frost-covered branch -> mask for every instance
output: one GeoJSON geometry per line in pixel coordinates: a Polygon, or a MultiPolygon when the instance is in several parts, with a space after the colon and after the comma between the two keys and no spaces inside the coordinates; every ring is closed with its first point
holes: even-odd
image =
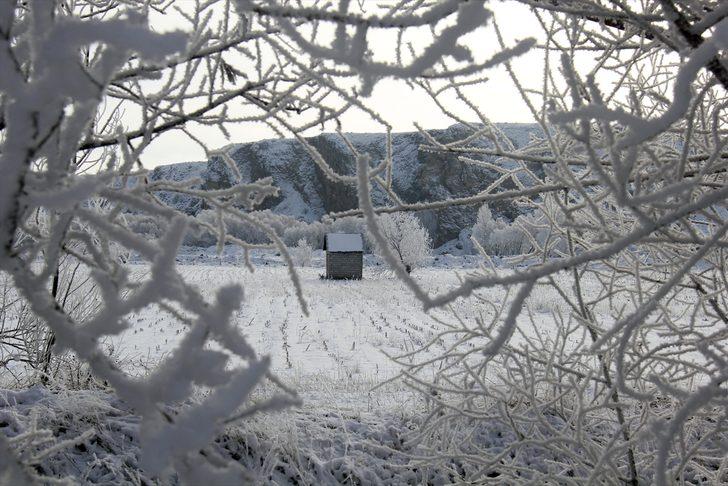
{"type": "MultiPolygon", "coordinates": [[[[726,63],[725,8],[717,2],[632,2],[588,0],[545,2],[526,0],[543,29],[539,42],[543,71],[538,77],[507,60],[503,65],[541,131],[516,148],[491,120],[499,115],[484,112],[487,83],[472,91],[460,80],[421,82],[421,86],[445,115],[461,125],[460,137],[441,141],[423,131],[424,149],[452,163],[491,169],[494,181],[482,192],[450,199],[374,205],[361,191],[371,191],[360,160],[359,208],[339,215],[363,215],[376,238],[378,215],[403,211],[442,211],[456,206],[484,204],[473,232],[474,248],[484,256],[484,267],[460,276],[460,285],[442,294],[428,292],[418,280],[400,269],[396,273],[428,310],[468,309],[479,318],[467,319],[455,311],[447,330],[420,349],[395,358],[404,370],[399,378],[424,396],[432,411],[417,437],[434,451],[424,461],[445,466],[458,459],[466,470],[508,482],[562,482],[564,470],[575,484],[594,483],[609,477],[628,484],[726,480],[725,468],[709,458],[726,454],[719,442],[725,438],[725,392],[727,280],[725,262],[728,185],[725,169],[727,92],[722,78],[726,63]],[[496,421],[512,431],[506,453],[492,453],[473,437],[496,421]],[[503,462],[505,457],[545,456],[558,458],[553,467],[521,469],[503,462]],[[496,203],[512,202],[523,212],[513,221],[491,216],[496,203]],[[451,109],[447,97],[455,97],[470,109],[468,116],[451,109]],[[434,359],[431,352],[442,342],[453,342],[434,359]],[[451,440],[448,447],[438,441],[443,435],[451,440]],[[493,297],[507,295],[495,305],[493,297]]],[[[501,49],[508,46],[498,30],[501,49]]],[[[495,25],[505,25],[496,12],[495,25]]],[[[395,263],[396,255],[383,255],[395,263]]]]}

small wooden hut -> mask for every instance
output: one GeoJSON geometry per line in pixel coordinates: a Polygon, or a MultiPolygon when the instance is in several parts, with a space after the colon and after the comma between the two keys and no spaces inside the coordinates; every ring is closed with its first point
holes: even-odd
{"type": "Polygon", "coordinates": [[[361,234],[330,233],[325,235],[323,248],[326,253],[326,278],[331,279],[362,279],[363,257],[363,242],[361,234]]]}

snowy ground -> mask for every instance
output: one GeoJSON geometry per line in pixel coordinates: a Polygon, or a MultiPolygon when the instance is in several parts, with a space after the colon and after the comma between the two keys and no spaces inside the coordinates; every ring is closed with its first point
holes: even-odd
{"type": "MultiPolygon", "coordinates": [[[[259,353],[271,355],[274,373],[297,390],[304,402],[302,408],[261,416],[226,431],[212,447],[242,463],[259,484],[422,484],[449,484],[458,480],[458,465],[451,469],[433,468],[410,458],[427,452],[407,443],[407,436],[417,428],[425,404],[421,396],[396,382],[372,390],[399,370],[385,354],[400,355],[426,344],[454,318],[450,311],[423,312],[421,304],[375,258],[367,256],[362,281],[330,281],[321,279],[323,255],[317,252],[311,266],[299,269],[310,314],[302,313],[285,268],[274,251],[253,254],[254,274],[243,266],[238,254],[225,254],[219,258],[204,250],[189,250],[180,254],[178,268],[186,280],[199,287],[209,299],[222,284],[240,283],[247,299],[234,318],[259,353]]],[[[138,468],[139,417],[113,395],[99,391],[49,390],[40,386],[25,390],[0,390],[0,431],[17,442],[17,450],[41,454],[23,438],[35,436],[37,427],[50,431],[56,440],[72,440],[61,452],[49,455],[38,466],[41,473],[57,477],[69,475],[83,483],[116,484],[122,482],[176,484],[175,477],[149,478],[138,468]]],[[[156,307],[128,317],[134,327],[111,342],[121,367],[132,373],[144,374],[174,348],[186,330],[175,320],[156,307]]],[[[470,271],[479,263],[474,257],[435,256],[426,268],[416,269],[414,277],[431,292],[441,292],[458,284],[457,274],[470,271]]],[[[499,451],[510,439],[507,429],[481,432],[499,451]]],[[[466,320],[489,310],[457,301],[453,308],[466,320]]],[[[131,262],[131,271],[142,277],[149,267],[131,262]]],[[[444,350],[445,341],[435,344],[444,350]]]]}
{"type": "MultiPolygon", "coordinates": [[[[244,287],[245,303],[235,316],[238,325],[259,353],[271,355],[274,372],[297,389],[308,406],[325,404],[349,411],[401,408],[412,409],[418,398],[395,384],[370,392],[371,388],[396,374],[400,370],[386,355],[400,355],[421,347],[446,328],[444,324],[454,319],[450,311],[441,310],[424,313],[421,305],[393,275],[382,267],[375,258],[368,256],[362,281],[332,281],[319,278],[323,270],[322,253],[318,253],[310,266],[299,269],[305,296],[310,310],[308,317],[304,314],[297,300],[286,269],[274,253],[254,254],[255,273],[251,273],[241,263],[239,256],[226,254],[219,258],[198,250],[180,254],[178,268],[187,281],[197,286],[211,299],[215,289],[222,285],[236,282],[244,287]]],[[[130,318],[133,328],[112,342],[124,369],[141,372],[165,357],[184,334],[185,328],[168,315],[155,308],[150,308],[130,318]]],[[[416,270],[414,275],[424,286],[434,292],[441,292],[458,284],[457,274],[472,270],[479,262],[473,257],[454,257],[446,255],[434,257],[428,267],[416,270]]],[[[483,311],[470,302],[467,306],[459,302],[454,307],[462,317],[471,318],[483,311]]],[[[132,265],[133,271],[143,274],[148,269],[141,265],[132,265]]],[[[437,344],[444,350],[445,341],[437,344]]]]}
{"type": "MultiPolygon", "coordinates": [[[[243,263],[242,255],[229,247],[218,257],[214,249],[184,248],[177,258],[179,270],[186,281],[198,287],[210,302],[217,288],[234,282],[244,287],[245,301],[233,318],[258,353],[271,356],[273,372],[300,393],[306,407],[313,409],[322,406],[345,413],[377,411],[407,415],[423,405],[422,397],[395,381],[379,386],[401,370],[389,357],[406,354],[432,342],[427,352],[418,355],[418,360],[436,355],[448,348],[457,337],[453,335],[433,339],[460,320],[471,328],[476,326],[475,319],[488,323],[495,314],[497,304],[508,298],[502,288],[479,291],[480,299],[457,300],[447,307],[426,312],[407,288],[373,255],[365,255],[364,278],[359,281],[332,281],[319,278],[324,271],[324,255],[318,250],[309,266],[298,269],[309,311],[305,316],[281,258],[275,251],[254,251],[251,259],[255,269],[252,274],[243,263]]],[[[128,318],[132,328],[107,342],[123,370],[142,376],[164,359],[186,333],[186,326],[160,308],[150,307],[128,318]]],[[[515,345],[534,335],[536,326],[542,335],[555,328],[554,314],[568,314],[569,310],[554,288],[536,286],[519,317],[518,331],[510,340],[515,345]]],[[[431,294],[444,292],[458,285],[460,278],[482,264],[481,258],[469,255],[438,254],[412,275],[431,294]]],[[[613,320],[605,302],[591,307],[607,327],[613,320]]],[[[149,268],[132,259],[129,265],[132,273],[143,279],[149,268]]],[[[570,275],[561,274],[554,276],[567,294],[571,292],[570,275]]],[[[582,284],[587,299],[597,294],[596,282],[585,280],[582,284]]],[[[669,305],[680,316],[680,303],[675,300],[669,305]]],[[[502,272],[513,271],[503,264],[502,272]]],[[[474,346],[472,339],[465,346],[474,346]]],[[[14,373],[23,374],[19,367],[14,373]]]]}
{"type": "MultiPolygon", "coordinates": [[[[426,312],[408,290],[372,256],[366,256],[362,281],[330,281],[319,278],[323,270],[323,255],[317,251],[311,265],[299,270],[310,315],[305,316],[296,298],[286,268],[274,251],[256,252],[253,256],[254,274],[243,265],[241,256],[228,250],[219,258],[211,250],[187,249],[178,256],[178,269],[186,281],[199,287],[210,301],[218,287],[235,282],[243,286],[246,299],[234,318],[258,353],[270,355],[274,373],[299,393],[303,407],[260,417],[229,428],[212,447],[242,463],[260,484],[422,484],[447,484],[464,480],[468,473],[457,462],[438,469],[411,458],[428,455],[416,441],[408,442],[428,406],[422,396],[396,381],[378,387],[400,370],[387,356],[405,354],[433,341],[429,354],[436,355],[451,344],[455,336],[433,339],[459,319],[473,326],[477,317],[487,322],[496,309],[491,305],[507,298],[503,289],[482,291],[479,299],[458,300],[448,308],[426,312]]],[[[47,475],[70,475],[81,482],[115,484],[120,482],[176,484],[176,478],[147,478],[138,466],[138,415],[105,391],[51,391],[39,386],[26,390],[0,390],[0,431],[22,445],[25,437],[34,437],[36,425],[51,431],[56,440],[80,440],[48,457],[39,465],[47,475]]],[[[187,330],[180,323],[156,307],[128,317],[133,327],[110,342],[121,366],[130,373],[143,375],[166,357],[187,330]]],[[[534,334],[533,327],[546,334],[554,327],[554,315],[568,310],[553,288],[535,287],[519,320],[519,329],[510,342],[514,344],[534,334]]],[[[438,255],[412,275],[431,293],[440,293],[458,285],[459,279],[482,263],[473,256],[438,255]]],[[[508,428],[496,422],[482,422],[473,431],[471,423],[463,432],[482,448],[498,454],[513,439],[508,428]]],[[[531,449],[511,460],[529,469],[547,470],[548,455],[531,449]]],[[[130,270],[142,278],[149,268],[132,260],[130,270]]],[[[612,319],[598,303],[592,309],[604,323],[612,319]]],[[[587,298],[597,292],[593,282],[583,282],[587,298]]],[[[556,275],[566,292],[570,288],[569,275],[556,275]]],[[[483,472],[496,479],[499,471],[483,472]]],[[[671,302],[676,312],[681,303],[671,302]]]]}
{"type": "MultiPolygon", "coordinates": [[[[344,413],[377,410],[412,410],[421,404],[421,398],[395,383],[371,391],[377,385],[397,374],[400,368],[387,357],[406,354],[425,345],[459,319],[474,327],[476,318],[488,321],[495,311],[494,305],[507,298],[504,289],[488,289],[479,293],[481,299],[457,300],[447,308],[424,312],[422,306],[405,286],[372,255],[365,255],[364,278],[360,281],[332,281],[319,278],[324,271],[323,252],[316,252],[311,265],[298,269],[310,311],[308,316],[304,315],[280,256],[273,251],[259,251],[251,255],[255,270],[252,274],[243,264],[241,255],[228,249],[219,258],[212,249],[189,248],[179,254],[178,267],[186,281],[197,286],[211,301],[216,288],[234,282],[243,286],[246,300],[234,318],[257,352],[271,356],[274,373],[299,391],[307,406],[339,407],[344,413]]],[[[185,328],[170,316],[156,308],[149,308],[129,318],[134,327],[113,341],[114,348],[124,368],[131,372],[143,373],[164,358],[185,333],[185,328]]],[[[536,286],[519,318],[519,331],[511,340],[512,345],[523,341],[523,336],[535,336],[535,325],[542,335],[554,327],[554,313],[568,314],[569,309],[553,288],[536,286]]],[[[458,285],[459,277],[471,272],[483,262],[477,256],[441,255],[432,256],[426,266],[415,270],[413,277],[432,294],[443,292],[458,285]]],[[[443,351],[456,337],[436,339],[428,352],[433,355],[443,351]]],[[[612,320],[605,308],[597,304],[592,310],[600,315],[600,321],[609,324],[612,320]]],[[[593,282],[584,281],[583,285],[587,298],[597,292],[593,282]]],[[[568,275],[556,275],[568,294],[571,284],[568,275]]],[[[141,275],[148,271],[145,265],[132,264],[133,271],[141,275]]]]}
{"type": "MultiPolygon", "coordinates": [[[[384,485],[421,484],[463,484],[465,471],[456,458],[448,468],[431,466],[425,461],[412,459],[429,453],[419,442],[407,438],[418,425],[417,421],[386,413],[347,414],[325,410],[287,410],[271,416],[261,415],[227,428],[209,448],[243,465],[248,477],[235,484],[295,485],[378,484],[384,485]]],[[[36,471],[48,478],[71,478],[69,484],[146,484],[179,485],[175,472],[159,477],[150,477],[139,466],[139,418],[126,405],[111,394],[98,391],[50,391],[44,387],[36,386],[25,390],[0,390],[0,432],[10,439],[16,452],[35,464],[36,471]],[[63,447],[54,447],[63,440],[63,447]]],[[[495,423],[479,425],[473,433],[494,452],[502,451],[513,438],[508,429],[495,423]]],[[[539,453],[518,460],[525,466],[544,469],[546,460],[539,453]]],[[[490,471],[488,477],[498,477],[497,471],[490,471]]]]}

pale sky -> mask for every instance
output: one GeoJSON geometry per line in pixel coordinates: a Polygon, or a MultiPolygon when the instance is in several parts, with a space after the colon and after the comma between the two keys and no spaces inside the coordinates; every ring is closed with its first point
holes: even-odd
{"type": "MultiPolygon", "coordinates": [[[[411,90],[404,82],[387,79],[378,83],[370,97],[364,99],[365,103],[379,113],[398,132],[415,131],[414,122],[425,128],[445,128],[454,122],[443,115],[430,98],[423,93],[411,90]]],[[[488,82],[468,89],[468,94],[483,112],[494,122],[529,122],[533,121],[530,113],[519,95],[505,69],[501,67],[487,72],[488,82]]],[[[179,162],[206,160],[203,149],[179,131],[171,131],[161,136],[145,150],[142,160],[146,167],[179,162]]],[[[494,12],[504,36],[512,46],[514,41],[530,37],[540,38],[541,28],[529,9],[520,4],[507,1],[503,2],[490,2],[488,8],[494,12]]],[[[195,124],[188,124],[187,128],[206,143],[208,150],[215,150],[231,143],[241,143],[276,137],[270,129],[262,124],[235,124],[227,127],[231,135],[229,141],[216,129],[195,124]]],[[[535,50],[513,61],[514,67],[521,78],[537,89],[542,75],[542,54],[535,50]]],[[[496,41],[492,26],[470,33],[464,42],[474,51],[476,58],[483,59],[490,57],[496,50],[496,41]]],[[[345,132],[382,132],[382,126],[358,112],[349,112],[341,119],[345,132]]],[[[471,120],[476,121],[461,102],[447,107],[471,120]]],[[[311,136],[322,132],[319,128],[306,133],[311,136]]],[[[332,125],[324,131],[334,131],[332,125]]]]}

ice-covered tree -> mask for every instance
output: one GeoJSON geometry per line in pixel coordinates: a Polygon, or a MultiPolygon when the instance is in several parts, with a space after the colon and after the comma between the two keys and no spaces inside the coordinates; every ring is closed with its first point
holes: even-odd
{"type": "Polygon", "coordinates": [[[510,224],[502,219],[497,219],[493,218],[491,210],[487,205],[484,205],[478,210],[476,222],[472,229],[472,237],[482,250],[491,255],[513,255],[520,254],[522,250],[522,246],[526,241],[525,235],[521,229],[510,224]]]}
{"type": "MultiPolygon", "coordinates": [[[[158,478],[174,471],[179,482],[239,482],[246,477],[238,463],[228,460],[207,445],[223,427],[257,413],[299,403],[298,396],[271,373],[269,359],[257,353],[233,324],[232,315],[244,301],[243,289],[235,285],[218,289],[211,303],[180,277],[174,257],[188,230],[213,234],[220,250],[224,244],[240,245],[246,254],[252,248],[277,247],[289,266],[291,280],[304,313],[307,307],[289,253],[266,215],[250,213],[278,190],[266,179],[244,184],[232,159],[205,146],[197,129],[205,126],[230,137],[230,126],[259,122],[282,136],[294,136],[304,145],[324,176],[339,184],[356,184],[356,177],[335,172],[301,134],[312,128],[340,122],[342,115],[353,108],[390,128],[362,99],[384,77],[454,79],[500,63],[528,49],[529,41],[498,52],[483,63],[472,63],[471,51],[460,39],[485,23],[490,16],[483,3],[450,0],[434,5],[417,1],[403,1],[392,7],[342,1],[338,6],[246,1],[169,2],[28,1],[0,1],[0,271],[9,277],[13,299],[22,299],[46,335],[49,353],[70,353],[140,415],[141,467],[158,478]],[[129,315],[154,305],[188,327],[178,347],[143,378],[128,375],[106,352],[101,342],[130,328],[129,315]],[[146,150],[164,134],[175,132],[199,144],[209,157],[218,156],[227,164],[235,184],[225,189],[198,190],[198,181],[150,181],[144,163],[146,150]],[[98,307],[77,315],[64,302],[55,284],[65,261],[80,262],[79,272],[99,291],[98,307]],[[178,193],[202,200],[211,217],[194,219],[160,202],[156,193],[178,193]],[[250,243],[227,233],[227,222],[233,220],[256,228],[268,238],[265,243],[250,243]],[[396,51],[388,48],[384,59],[370,49],[370,39],[377,32],[395,32],[396,51]],[[149,265],[149,272],[138,278],[112,250],[117,246],[149,265]],[[150,17],[170,16],[178,30],[150,28],[150,17]],[[433,29],[420,40],[422,50],[410,50],[409,31],[433,29]],[[263,381],[271,385],[265,397],[250,404],[250,395],[263,381]]],[[[23,464],[0,433],[0,478],[30,481],[39,473],[23,464]]],[[[386,157],[367,175],[396,201],[392,187],[391,140],[386,157]]]]}
{"type": "Polygon", "coordinates": [[[291,256],[295,264],[301,267],[310,266],[313,255],[313,249],[312,247],[305,238],[301,238],[298,242],[295,247],[291,248],[291,256]]]}
{"type": "MultiPolygon", "coordinates": [[[[472,118],[446,108],[442,112],[470,129],[466,137],[444,143],[429,137],[426,150],[452,155],[454,162],[485,165],[500,172],[501,178],[481,193],[454,200],[398,203],[373,207],[366,155],[359,158],[360,210],[344,214],[364,213],[376,241],[385,241],[376,214],[404,211],[417,211],[512,200],[532,211],[542,238],[530,240],[530,254],[514,272],[488,265],[463,277],[460,286],[433,295],[403,271],[397,273],[427,309],[443,307],[462,297],[484,310],[481,318],[470,323],[458,318],[446,334],[457,335],[460,345],[443,351],[440,360],[410,352],[399,361],[406,369],[401,378],[427,396],[434,409],[420,436],[434,447],[428,460],[467,474],[470,480],[493,478],[503,482],[593,483],[610,480],[632,484],[726,481],[726,449],[728,361],[728,294],[725,256],[728,207],[726,107],[728,100],[728,6],[725,2],[660,0],[637,2],[591,0],[525,1],[544,30],[539,35],[543,71],[539,76],[507,61],[506,70],[544,134],[518,150],[501,134],[473,96],[487,96],[487,86],[468,92],[461,83],[426,79],[418,84],[442,105],[454,96],[470,107],[472,118]],[[548,319],[530,313],[529,297],[535,289],[548,289],[567,309],[548,319]],[[507,448],[489,449],[487,440],[475,440],[497,421],[510,431],[507,448]],[[528,470],[513,458],[549,456],[549,465],[528,470]],[[493,307],[490,289],[505,289],[507,298],[493,307]]],[[[508,46],[498,30],[500,47],[508,46]]],[[[388,251],[387,261],[396,261],[396,255],[388,251]]]]}
{"type": "Polygon", "coordinates": [[[379,229],[383,238],[384,244],[370,236],[375,243],[374,250],[376,254],[383,256],[385,251],[391,252],[396,258],[398,264],[409,274],[415,268],[421,264],[429,257],[431,248],[431,239],[427,231],[422,225],[419,219],[411,213],[382,214],[378,219],[379,229]]]}
{"type": "Polygon", "coordinates": [[[546,203],[541,205],[533,211],[517,216],[515,220],[510,222],[502,218],[494,218],[488,205],[484,204],[478,211],[475,224],[472,229],[472,238],[477,245],[477,249],[484,252],[488,255],[507,256],[523,255],[527,257],[536,254],[540,255],[561,256],[566,250],[566,245],[564,239],[559,233],[560,223],[563,219],[559,213],[558,208],[549,208],[550,218],[544,211],[549,207],[546,203]]]}

